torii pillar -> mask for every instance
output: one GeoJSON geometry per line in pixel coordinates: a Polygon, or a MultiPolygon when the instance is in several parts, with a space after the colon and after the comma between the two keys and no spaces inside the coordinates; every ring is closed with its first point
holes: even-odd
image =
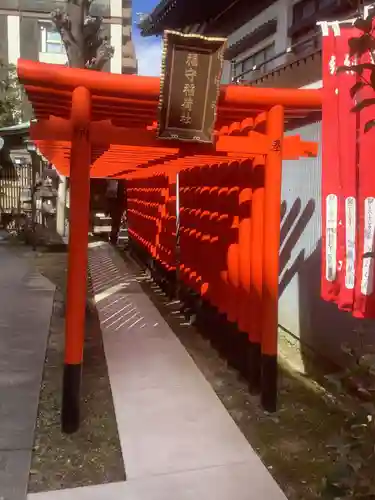
{"type": "Polygon", "coordinates": [[[66,318],[65,349],[62,406],[62,430],[66,433],[72,433],[78,430],[80,422],[80,392],[82,372],[87,286],[88,243],[89,221],[91,148],[90,138],[91,104],[91,94],[85,87],[78,87],[73,91],[70,123],[72,132],[70,170],[70,214],[68,268],[66,300],[66,318]]]}

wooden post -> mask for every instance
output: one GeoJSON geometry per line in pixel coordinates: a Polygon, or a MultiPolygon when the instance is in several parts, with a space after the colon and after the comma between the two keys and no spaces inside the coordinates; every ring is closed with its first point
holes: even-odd
{"type": "Polygon", "coordinates": [[[267,115],[266,129],[267,135],[271,141],[271,150],[267,155],[265,169],[264,214],[263,270],[262,344],[262,367],[261,398],[264,409],[268,411],[275,411],[277,400],[277,350],[278,328],[278,289],[279,267],[280,223],[281,195],[282,165],[282,150],[284,127],[284,110],[283,106],[278,105],[271,108],[267,115]]]}
{"type": "Polygon", "coordinates": [[[252,170],[252,188],[251,211],[251,230],[250,253],[250,281],[249,320],[250,330],[248,352],[248,379],[250,391],[255,394],[259,394],[261,389],[261,348],[262,326],[262,307],[263,285],[263,254],[264,232],[264,157],[255,157],[253,161],[252,170]]]}
{"type": "Polygon", "coordinates": [[[87,281],[87,256],[89,221],[90,179],[91,148],[89,130],[91,114],[91,94],[85,87],[78,87],[73,91],[71,115],[72,135],[70,170],[70,221],[66,313],[65,352],[62,409],[62,430],[66,433],[72,433],[78,430],[80,422],[80,391],[82,368],[84,339],[87,281]]]}

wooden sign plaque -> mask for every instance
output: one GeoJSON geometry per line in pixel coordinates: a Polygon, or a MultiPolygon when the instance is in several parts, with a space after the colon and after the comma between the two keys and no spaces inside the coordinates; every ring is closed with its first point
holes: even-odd
{"type": "Polygon", "coordinates": [[[174,31],[164,31],[164,42],[159,109],[158,138],[204,143],[212,143],[221,79],[226,38],[218,38],[206,37],[199,35],[184,34],[174,31]]]}

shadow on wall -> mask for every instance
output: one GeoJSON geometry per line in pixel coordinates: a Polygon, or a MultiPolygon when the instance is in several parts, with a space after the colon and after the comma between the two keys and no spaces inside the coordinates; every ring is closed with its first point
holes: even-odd
{"type": "MultiPolygon", "coordinates": [[[[362,320],[354,317],[349,313],[338,309],[336,304],[324,301],[320,297],[321,244],[321,240],[316,250],[302,264],[298,272],[299,283],[300,331],[301,341],[326,358],[341,366],[345,365],[348,359],[342,349],[342,344],[346,343],[356,349],[360,350],[362,345],[375,345],[374,328],[374,321],[367,319],[362,320]]],[[[305,357],[305,365],[308,370],[310,357],[305,357]]]]}
{"type": "Polygon", "coordinates": [[[292,252],[299,240],[303,232],[307,226],[313,215],[315,210],[315,200],[310,199],[302,211],[301,212],[302,206],[301,199],[297,198],[294,202],[289,212],[284,216],[280,232],[280,243],[281,249],[279,259],[280,270],[281,278],[279,286],[279,294],[280,296],[285,288],[286,288],[295,272],[295,270],[304,256],[304,252],[302,250],[291,266],[287,268],[287,265],[292,256],[292,252]]]}
{"type": "Polygon", "coordinates": [[[313,216],[315,211],[315,201],[311,198],[302,209],[301,199],[297,198],[288,212],[285,200],[282,206],[282,216],[281,239],[279,296],[281,300],[289,291],[288,286],[295,290],[296,301],[291,293],[289,314],[293,315],[295,328],[289,331],[283,324],[283,314],[280,315],[281,326],[296,342],[301,354],[305,372],[313,370],[311,351],[323,360],[339,365],[344,365],[346,357],[341,348],[344,342],[354,347],[360,347],[361,340],[368,344],[375,343],[373,332],[374,328],[374,321],[354,319],[350,313],[338,310],[336,304],[323,301],[320,296],[321,270],[321,238],[314,249],[306,258],[306,251],[303,247],[292,261],[292,254],[296,252],[296,248],[302,235],[313,216]],[[360,330],[362,334],[362,340],[358,333],[360,330]]]}

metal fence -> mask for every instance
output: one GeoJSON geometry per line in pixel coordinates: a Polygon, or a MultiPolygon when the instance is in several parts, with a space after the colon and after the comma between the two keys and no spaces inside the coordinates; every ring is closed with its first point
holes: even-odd
{"type": "Polygon", "coordinates": [[[0,213],[10,213],[15,211],[19,213],[28,208],[27,204],[31,205],[32,170],[31,164],[23,164],[19,165],[15,165],[11,167],[7,167],[0,170],[0,213]]]}

